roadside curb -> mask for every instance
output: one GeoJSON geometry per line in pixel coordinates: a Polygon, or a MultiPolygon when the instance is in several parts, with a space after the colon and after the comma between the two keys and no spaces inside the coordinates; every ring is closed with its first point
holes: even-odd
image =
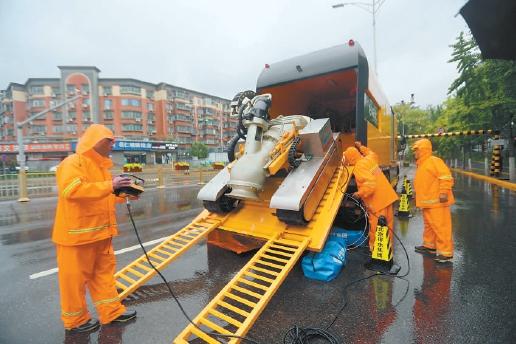
{"type": "Polygon", "coordinates": [[[451,170],[455,172],[463,174],[478,179],[483,180],[488,182],[499,186],[510,190],[516,191],[516,183],[511,183],[513,182],[499,180],[495,178],[490,177],[475,173],[466,171],[460,169],[452,168],[451,170]]]}

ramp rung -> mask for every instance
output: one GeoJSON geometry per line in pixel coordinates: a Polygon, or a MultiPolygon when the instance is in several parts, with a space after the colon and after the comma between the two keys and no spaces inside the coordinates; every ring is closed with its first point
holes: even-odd
{"type": "MultiPolygon", "coordinates": [[[[222,313],[212,309],[213,310],[209,310],[209,313],[218,318],[227,322],[228,323],[233,325],[238,328],[239,327],[243,324],[242,323],[222,313]]],[[[194,327],[192,326],[192,328],[196,328],[194,327]]]]}
{"type": "Polygon", "coordinates": [[[143,276],[145,275],[140,272],[132,268],[128,268],[127,271],[134,275],[138,276],[139,277],[145,277],[143,276]]]}
{"type": "MultiPolygon", "coordinates": [[[[236,327],[235,336],[244,337],[293,267],[308,244],[309,238],[304,238],[298,242],[294,240],[279,239],[276,237],[269,240],[255,255],[201,312],[194,320],[195,324],[205,326],[219,332],[220,328],[226,328],[224,324],[217,325],[219,330],[207,323],[210,317],[215,317],[229,325],[236,327]],[[269,263],[261,259],[283,259],[284,265],[269,263]],[[270,256],[276,254],[276,250],[287,250],[281,254],[286,259],[270,256]],[[272,267],[274,271],[255,266],[258,265],[272,267]],[[267,274],[270,278],[252,272],[267,274]],[[227,314],[234,314],[236,319],[231,316],[227,314]],[[253,282],[250,278],[257,280],[253,282]]],[[[199,329],[190,323],[176,338],[173,343],[181,343],[188,342],[194,339],[211,343],[198,333],[199,329]]],[[[240,343],[240,338],[227,338],[227,343],[240,343]]]]}
{"type": "Polygon", "coordinates": [[[192,332],[200,338],[211,344],[211,343],[215,344],[220,343],[220,342],[212,337],[211,337],[202,331],[194,327],[192,330],[192,332]]]}
{"type": "Polygon", "coordinates": [[[245,274],[247,276],[253,277],[253,278],[261,280],[269,283],[273,283],[274,281],[275,280],[259,275],[255,274],[251,272],[246,271],[245,274]]]}
{"type": "Polygon", "coordinates": [[[260,260],[258,260],[257,263],[267,266],[273,267],[273,268],[281,270],[283,267],[283,266],[269,262],[260,260]]]}
{"type": "Polygon", "coordinates": [[[265,290],[265,292],[268,288],[265,286],[251,281],[244,278],[242,278],[238,280],[238,282],[247,284],[253,287],[258,289],[265,290]]]}
{"type": "MultiPolygon", "coordinates": [[[[223,223],[225,217],[220,217],[210,219],[211,223],[205,221],[206,216],[211,214],[208,213],[204,218],[200,218],[190,224],[177,232],[155,247],[147,252],[151,262],[157,269],[163,269],[169,264],[197,242],[223,223]],[[197,228],[192,227],[197,226],[197,228]]],[[[144,254],[115,274],[116,286],[123,291],[119,295],[120,299],[124,299],[134,291],[141,285],[145,283],[157,273],[149,264],[144,254]],[[135,279],[127,276],[129,274],[138,278],[135,279]],[[138,269],[144,272],[144,273],[138,271],[138,269]]]]}
{"type": "Polygon", "coordinates": [[[288,259],[284,259],[272,256],[268,254],[263,253],[262,257],[272,260],[277,261],[283,263],[289,262],[288,261],[288,259]]]}
{"type": "Polygon", "coordinates": [[[218,333],[230,335],[232,334],[230,331],[214,323],[207,319],[203,318],[200,321],[202,324],[218,332],[218,333]]]}
{"type": "Polygon", "coordinates": [[[223,295],[225,296],[241,303],[250,307],[252,307],[256,306],[256,303],[248,300],[236,295],[229,292],[228,292],[223,295]]]}
{"type": "Polygon", "coordinates": [[[247,289],[234,285],[233,284],[232,289],[233,289],[245,294],[253,297],[259,300],[260,299],[262,295],[255,292],[253,292],[247,289]]]}
{"type": "Polygon", "coordinates": [[[128,286],[118,281],[115,281],[115,286],[119,289],[120,289],[124,290],[128,288],[128,286]]]}
{"type": "Polygon", "coordinates": [[[126,281],[131,283],[132,284],[137,282],[133,279],[129,277],[124,274],[121,274],[118,276],[126,281]]]}
{"type": "Polygon", "coordinates": [[[271,248],[275,248],[279,250],[290,251],[288,252],[294,253],[295,251],[295,250],[289,247],[281,246],[273,244],[274,245],[270,245],[271,248]]]}
{"type": "Polygon", "coordinates": [[[243,310],[230,304],[223,301],[218,301],[217,304],[222,307],[230,310],[244,317],[248,317],[250,313],[243,310]]]}

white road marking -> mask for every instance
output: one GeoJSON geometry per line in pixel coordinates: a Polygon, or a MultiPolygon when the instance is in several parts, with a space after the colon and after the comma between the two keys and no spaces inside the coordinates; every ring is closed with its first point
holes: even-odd
{"type": "MultiPolygon", "coordinates": [[[[46,276],[51,275],[58,272],[58,268],[53,268],[48,270],[32,274],[29,277],[29,279],[35,279],[46,276]]],[[[140,249],[140,244],[121,249],[114,252],[116,256],[117,255],[140,249]]],[[[161,242],[168,238],[168,236],[167,236],[165,237],[164,237],[153,240],[143,243],[144,247],[156,244],[161,242]]]]}

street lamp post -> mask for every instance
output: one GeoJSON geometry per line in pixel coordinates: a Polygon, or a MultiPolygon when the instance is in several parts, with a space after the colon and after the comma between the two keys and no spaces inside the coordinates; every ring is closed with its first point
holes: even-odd
{"type": "Polygon", "coordinates": [[[373,36],[373,54],[375,74],[378,74],[377,62],[376,41],[376,14],[379,10],[382,5],[384,4],[385,0],[372,0],[372,3],[362,2],[346,2],[333,5],[332,4],[332,8],[340,8],[349,5],[358,7],[372,14],[373,36]]]}
{"type": "Polygon", "coordinates": [[[64,105],[79,99],[82,96],[79,94],[74,97],[67,100],[47,109],[36,114],[23,121],[16,123],[17,131],[17,141],[19,153],[18,156],[18,161],[20,168],[18,176],[19,188],[19,202],[27,202],[31,200],[28,198],[27,183],[27,177],[25,169],[25,154],[23,140],[23,129],[24,125],[37,118],[64,105]]]}

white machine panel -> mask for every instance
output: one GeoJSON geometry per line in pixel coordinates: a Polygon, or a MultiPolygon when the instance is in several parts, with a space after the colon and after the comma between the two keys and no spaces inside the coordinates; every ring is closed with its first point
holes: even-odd
{"type": "Polygon", "coordinates": [[[230,178],[230,174],[227,166],[222,170],[214,177],[203,187],[202,187],[197,196],[197,199],[201,200],[212,201],[216,201],[224,192],[227,188],[227,184],[229,183],[230,178]]]}

